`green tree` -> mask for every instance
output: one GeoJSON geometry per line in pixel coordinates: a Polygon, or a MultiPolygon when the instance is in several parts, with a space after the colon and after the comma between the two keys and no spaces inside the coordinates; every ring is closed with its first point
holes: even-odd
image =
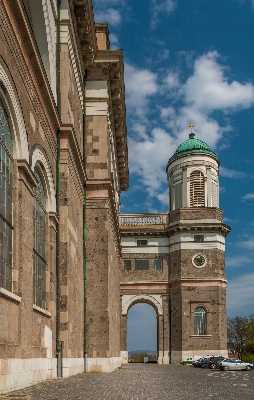
{"type": "Polygon", "coordinates": [[[237,316],[232,318],[228,318],[228,347],[237,352],[238,352],[240,358],[242,358],[248,339],[248,328],[249,320],[247,317],[237,316]]]}

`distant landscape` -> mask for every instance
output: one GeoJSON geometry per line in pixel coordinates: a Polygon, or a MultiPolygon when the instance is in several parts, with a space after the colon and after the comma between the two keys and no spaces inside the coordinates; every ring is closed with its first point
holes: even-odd
{"type": "Polygon", "coordinates": [[[156,363],[157,361],[157,351],[149,350],[134,350],[128,352],[128,362],[131,363],[143,363],[144,361],[144,357],[147,357],[149,363],[156,363]]]}
{"type": "Polygon", "coordinates": [[[140,354],[143,353],[147,353],[147,354],[152,356],[156,356],[157,352],[158,351],[146,350],[130,350],[132,351],[128,351],[129,356],[132,355],[140,354]]]}

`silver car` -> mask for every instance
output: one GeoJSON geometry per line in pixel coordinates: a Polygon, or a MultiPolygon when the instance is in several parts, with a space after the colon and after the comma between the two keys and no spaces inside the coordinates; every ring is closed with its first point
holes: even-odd
{"type": "Polygon", "coordinates": [[[252,364],[243,362],[241,360],[235,359],[225,359],[219,362],[219,366],[220,370],[225,370],[223,371],[232,370],[246,370],[248,371],[252,369],[252,364]]]}

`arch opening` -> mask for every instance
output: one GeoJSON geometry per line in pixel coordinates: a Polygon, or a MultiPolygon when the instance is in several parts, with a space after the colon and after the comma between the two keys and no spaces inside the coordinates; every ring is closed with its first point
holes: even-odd
{"type": "Polygon", "coordinates": [[[144,363],[144,357],[146,357],[146,362],[157,362],[158,342],[158,318],[156,307],[147,301],[136,301],[129,307],[127,317],[127,340],[128,362],[137,362],[144,363]]]}

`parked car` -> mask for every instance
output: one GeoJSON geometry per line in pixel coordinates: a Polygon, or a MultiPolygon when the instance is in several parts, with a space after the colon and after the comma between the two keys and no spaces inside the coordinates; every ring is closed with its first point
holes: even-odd
{"type": "Polygon", "coordinates": [[[207,363],[208,359],[207,357],[204,357],[200,359],[197,364],[197,367],[203,368],[207,367],[207,363]]]}
{"type": "Polygon", "coordinates": [[[192,364],[193,360],[193,357],[189,357],[191,358],[188,358],[185,360],[180,361],[180,364],[183,365],[190,364],[188,365],[192,364]]]}
{"type": "Polygon", "coordinates": [[[200,358],[196,360],[194,360],[192,361],[192,365],[193,367],[197,367],[198,362],[202,359],[200,358]]]}
{"type": "Polygon", "coordinates": [[[212,369],[218,368],[218,366],[219,362],[224,360],[225,358],[226,357],[218,356],[211,356],[213,357],[209,357],[207,361],[207,366],[212,369]]]}
{"type": "Polygon", "coordinates": [[[252,368],[252,364],[243,362],[241,360],[227,359],[222,360],[224,361],[219,362],[220,371],[221,370],[225,370],[223,371],[230,370],[251,370],[252,368]]]}

